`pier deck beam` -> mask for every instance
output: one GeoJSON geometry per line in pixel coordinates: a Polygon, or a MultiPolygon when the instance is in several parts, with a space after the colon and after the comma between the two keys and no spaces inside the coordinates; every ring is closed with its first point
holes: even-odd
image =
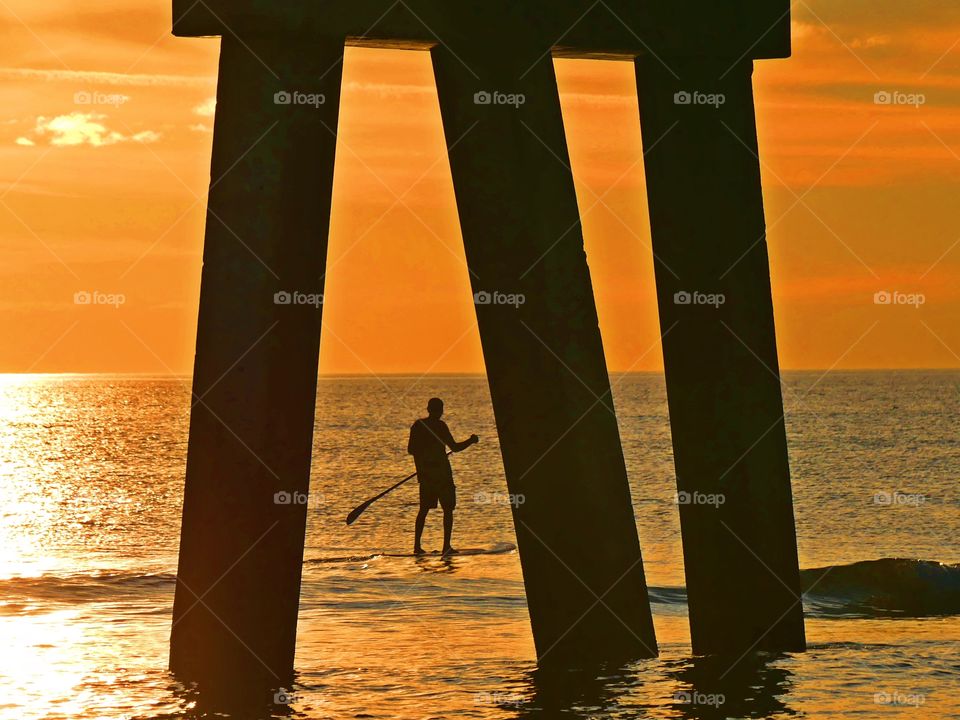
{"type": "Polygon", "coordinates": [[[636,62],[658,298],[677,481],[693,649],[697,653],[730,653],[738,656],[750,650],[803,650],[804,636],[797,549],[773,311],[751,77],[751,61],[641,58],[636,62]]]}
{"type": "Polygon", "coordinates": [[[292,678],[307,505],[301,501],[308,491],[322,308],[304,302],[323,292],[338,116],[342,45],[301,45],[223,37],[205,246],[179,565],[169,662],[176,675],[205,687],[239,693],[246,687],[284,687],[292,678]],[[322,94],[324,102],[318,106],[283,104],[282,91],[322,94]]]}

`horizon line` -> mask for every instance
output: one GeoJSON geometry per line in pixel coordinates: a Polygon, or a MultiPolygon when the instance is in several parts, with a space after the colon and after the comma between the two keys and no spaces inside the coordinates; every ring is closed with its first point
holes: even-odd
{"type": "MultiPolygon", "coordinates": [[[[192,378],[193,372],[176,373],[137,371],[72,371],[50,372],[0,371],[0,376],[51,377],[93,377],[192,378]]],[[[347,372],[343,373],[329,372],[318,373],[318,379],[380,378],[433,377],[487,377],[487,373],[482,371],[461,371],[420,373],[416,371],[392,371],[379,373],[373,372],[347,372]]],[[[808,367],[781,368],[781,373],[814,373],[818,372],[826,374],[851,373],[914,372],[960,372],[960,366],[918,367],[919,366],[903,367],[822,368],[808,367]]],[[[608,370],[608,375],[664,375],[664,369],[655,370],[608,370]]]]}

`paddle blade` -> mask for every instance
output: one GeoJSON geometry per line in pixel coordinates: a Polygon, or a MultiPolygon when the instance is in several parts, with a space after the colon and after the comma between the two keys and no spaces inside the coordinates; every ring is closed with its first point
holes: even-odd
{"type": "Polygon", "coordinates": [[[348,526],[353,524],[366,509],[372,504],[372,500],[368,500],[350,512],[346,519],[346,523],[348,526]]]}

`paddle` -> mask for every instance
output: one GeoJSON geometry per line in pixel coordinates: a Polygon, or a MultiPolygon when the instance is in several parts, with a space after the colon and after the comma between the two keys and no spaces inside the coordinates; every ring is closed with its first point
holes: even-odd
{"type": "MultiPolygon", "coordinates": [[[[415,472],[379,494],[367,500],[350,512],[346,519],[346,523],[348,526],[353,524],[366,509],[375,502],[388,494],[410,480],[418,476],[415,472]]],[[[453,454],[453,451],[448,451],[447,457],[453,454]]]]}

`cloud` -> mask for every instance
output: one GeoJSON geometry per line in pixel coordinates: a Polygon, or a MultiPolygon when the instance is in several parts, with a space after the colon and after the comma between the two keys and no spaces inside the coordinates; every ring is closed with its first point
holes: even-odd
{"type": "Polygon", "coordinates": [[[193,108],[194,114],[204,117],[212,117],[215,115],[216,105],[216,97],[209,97],[201,103],[193,108]]]}
{"type": "MultiPolygon", "coordinates": [[[[161,137],[159,133],[152,131],[142,131],[131,135],[127,135],[110,129],[102,122],[107,116],[101,114],[75,112],[65,115],[60,115],[52,118],[38,117],[34,133],[37,137],[48,138],[50,145],[61,147],[88,145],[95,147],[107,146],[129,141],[143,143],[157,142],[161,137]]],[[[34,142],[28,138],[19,138],[16,143],[23,145],[34,142]],[[27,143],[20,141],[25,139],[27,143]]]]}
{"type": "Polygon", "coordinates": [[[22,146],[34,146],[36,142],[26,137],[19,137],[15,139],[15,144],[22,146]]]}
{"type": "Polygon", "coordinates": [[[955,25],[960,22],[960,6],[941,0],[912,0],[908,3],[894,2],[877,2],[873,0],[846,0],[839,2],[832,0],[802,0],[793,6],[794,17],[801,22],[825,25],[836,31],[854,30],[858,32],[870,32],[876,30],[888,30],[895,33],[901,33],[909,29],[940,28],[948,24],[955,25]]]}
{"type": "Polygon", "coordinates": [[[115,144],[123,141],[124,137],[121,133],[108,130],[106,126],[99,122],[103,115],[83,113],[72,113],[51,118],[38,117],[35,130],[36,134],[42,136],[50,135],[50,144],[56,146],[71,146],[88,144],[96,147],[115,144]]]}
{"type": "Polygon", "coordinates": [[[396,98],[412,96],[419,96],[427,98],[436,94],[435,84],[373,82],[365,82],[351,81],[343,84],[343,94],[354,93],[381,98],[396,98]]]}
{"type": "Polygon", "coordinates": [[[0,68],[0,79],[12,79],[82,82],[89,84],[121,86],[134,86],[147,87],[151,86],[172,87],[206,87],[216,83],[216,77],[208,76],[145,74],[92,71],[82,71],[55,69],[12,68],[0,68]]]}
{"type": "Polygon", "coordinates": [[[637,105],[636,94],[632,91],[621,94],[605,93],[571,92],[562,94],[561,99],[564,104],[593,109],[619,109],[634,110],[637,105]]]}
{"type": "Polygon", "coordinates": [[[130,140],[141,143],[153,143],[158,142],[162,136],[159,132],[149,131],[142,131],[131,136],[130,140]]]}

